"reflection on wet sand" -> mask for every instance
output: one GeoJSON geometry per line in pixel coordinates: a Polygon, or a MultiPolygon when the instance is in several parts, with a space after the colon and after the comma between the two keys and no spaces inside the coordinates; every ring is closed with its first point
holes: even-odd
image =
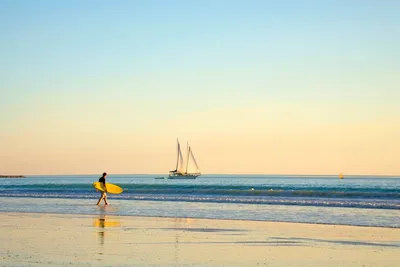
{"type": "MultiPolygon", "coordinates": [[[[183,232],[179,231],[176,231],[175,237],[174,248],[174,266],[180,266],[180,261],[179,257],[180,253],[180,240],[179,242],[180,234],[183,232]]],[[[187,226],[195,222],[195,219],[187,218],[175,218],[174,221],[174,227],[175,229],[179,229],[182,228],[182,225],[184,226],[183,228],[187,228],[187,226]]]]}
{"type": "Polygon", "coordinates": [[[99,219],[95,219],[93,223],[94,228],[95,227],[99,227],[100,229],[98,232],[98,234],[101,246],[102,245],[104,245],[105,235],[105,228],[108,227],[116,227],[120,226],[120,222],[116,221],[106,221],[106,215],[102,214],[99,219]]]}
{"type": "Polygon", "coordinates": [[[141,266],[145,267],[156,266],[200,266],[204,267],[211,266],[239,267],[246,266],[289,266],[308,267],[313,266],[334,267],[377,266],[398,267],[400,231],[395,228],[361,227],[334,225],[304,224],[246,221],[197,219],[192,223],[185,219],[146,217],[127,217],[91,215],[45,214],[0,213],[0,236],[1,266],[141,266]],[[112,223],[108,228],[108,222],[112,223]]]}

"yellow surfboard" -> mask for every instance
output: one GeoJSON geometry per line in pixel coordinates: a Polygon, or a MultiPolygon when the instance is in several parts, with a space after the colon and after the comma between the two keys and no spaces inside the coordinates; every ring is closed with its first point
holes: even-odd
{"type": "MultiPolygon", "coordinates": [[[[123,192],[123,189],[120,187],[116,185],[110,183],[106,183],[107,193],[114,194],[119,194],[123,192]]],[[[93,185],[93,187],[103,192],[105,191],[103,183],[99,182],[94,182],[93,185]]]]}

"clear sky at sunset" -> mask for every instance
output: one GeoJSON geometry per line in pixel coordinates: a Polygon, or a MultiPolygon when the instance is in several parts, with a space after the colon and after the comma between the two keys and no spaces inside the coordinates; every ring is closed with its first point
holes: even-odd
{"type": "Polygon", "coordinates": [[[299,1],[217,1],[39,1],[0,0],[0,174],[56,174],[115,173],[166,173],[175,167],[177,137],[183,143],[190,142],[202,173],[317,174],[367,174],[400,175],[400,1],[299,1]]]}

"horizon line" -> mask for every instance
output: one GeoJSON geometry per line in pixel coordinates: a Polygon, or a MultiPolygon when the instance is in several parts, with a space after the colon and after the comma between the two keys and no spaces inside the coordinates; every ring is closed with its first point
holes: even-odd
{"type": "MultiPolygon", "coordinates": [[[[259,175],[266,176],[275,176],[273,175],[280,176],[338,176],[341,174],[345,177],[348,176],[371,176],[394,177],[400,177],[400,174],[346,174],[340,173],[334,174],[303,174],[285,173],[281,174],[277,173],[202,173],[202,177],[204,175],[244,175],[255,176],[259,175]]],[[[82,175],[100,175],[103,173],[57,173],[59,174],[54,173],[46,174],[47,173],[35,174],[23,174],[9,173],[7,174],[0,174],[0,176],[5,176],[9,175],[16,176],[14,175],[31,176],[52,176],[52,175],[56,176],[71,175],[75,176],[82,175]]],[[[164,175],[169,176],[165,173],[107,173],[108,176],[113,175],[144,175],[148,176],[153,175],[164,175]]]]}

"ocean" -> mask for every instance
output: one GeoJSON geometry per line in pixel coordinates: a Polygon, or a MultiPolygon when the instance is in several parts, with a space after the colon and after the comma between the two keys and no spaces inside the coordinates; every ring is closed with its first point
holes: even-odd
{"type": "Polygon", "coordinates": [[[347,176],[340,180],[338,176],[282,175],[203,175],[194,180],[182,180],[154,179],[160,175],[118,175],[108,174],[107,182],[120,185],[125,191],[118,195],[108,194],[109,206],[95,206],[100,194],[91,186],[93,182],[97,181],[100,175],[61,175],[31,176],[21,179],[0,179],[0,212],[23,212],[73,214],[100,214],[109,215],[200,218],[269,221],[346,225],[390,227],[400,228],[400,177],[376,176],[347,176]]]}

